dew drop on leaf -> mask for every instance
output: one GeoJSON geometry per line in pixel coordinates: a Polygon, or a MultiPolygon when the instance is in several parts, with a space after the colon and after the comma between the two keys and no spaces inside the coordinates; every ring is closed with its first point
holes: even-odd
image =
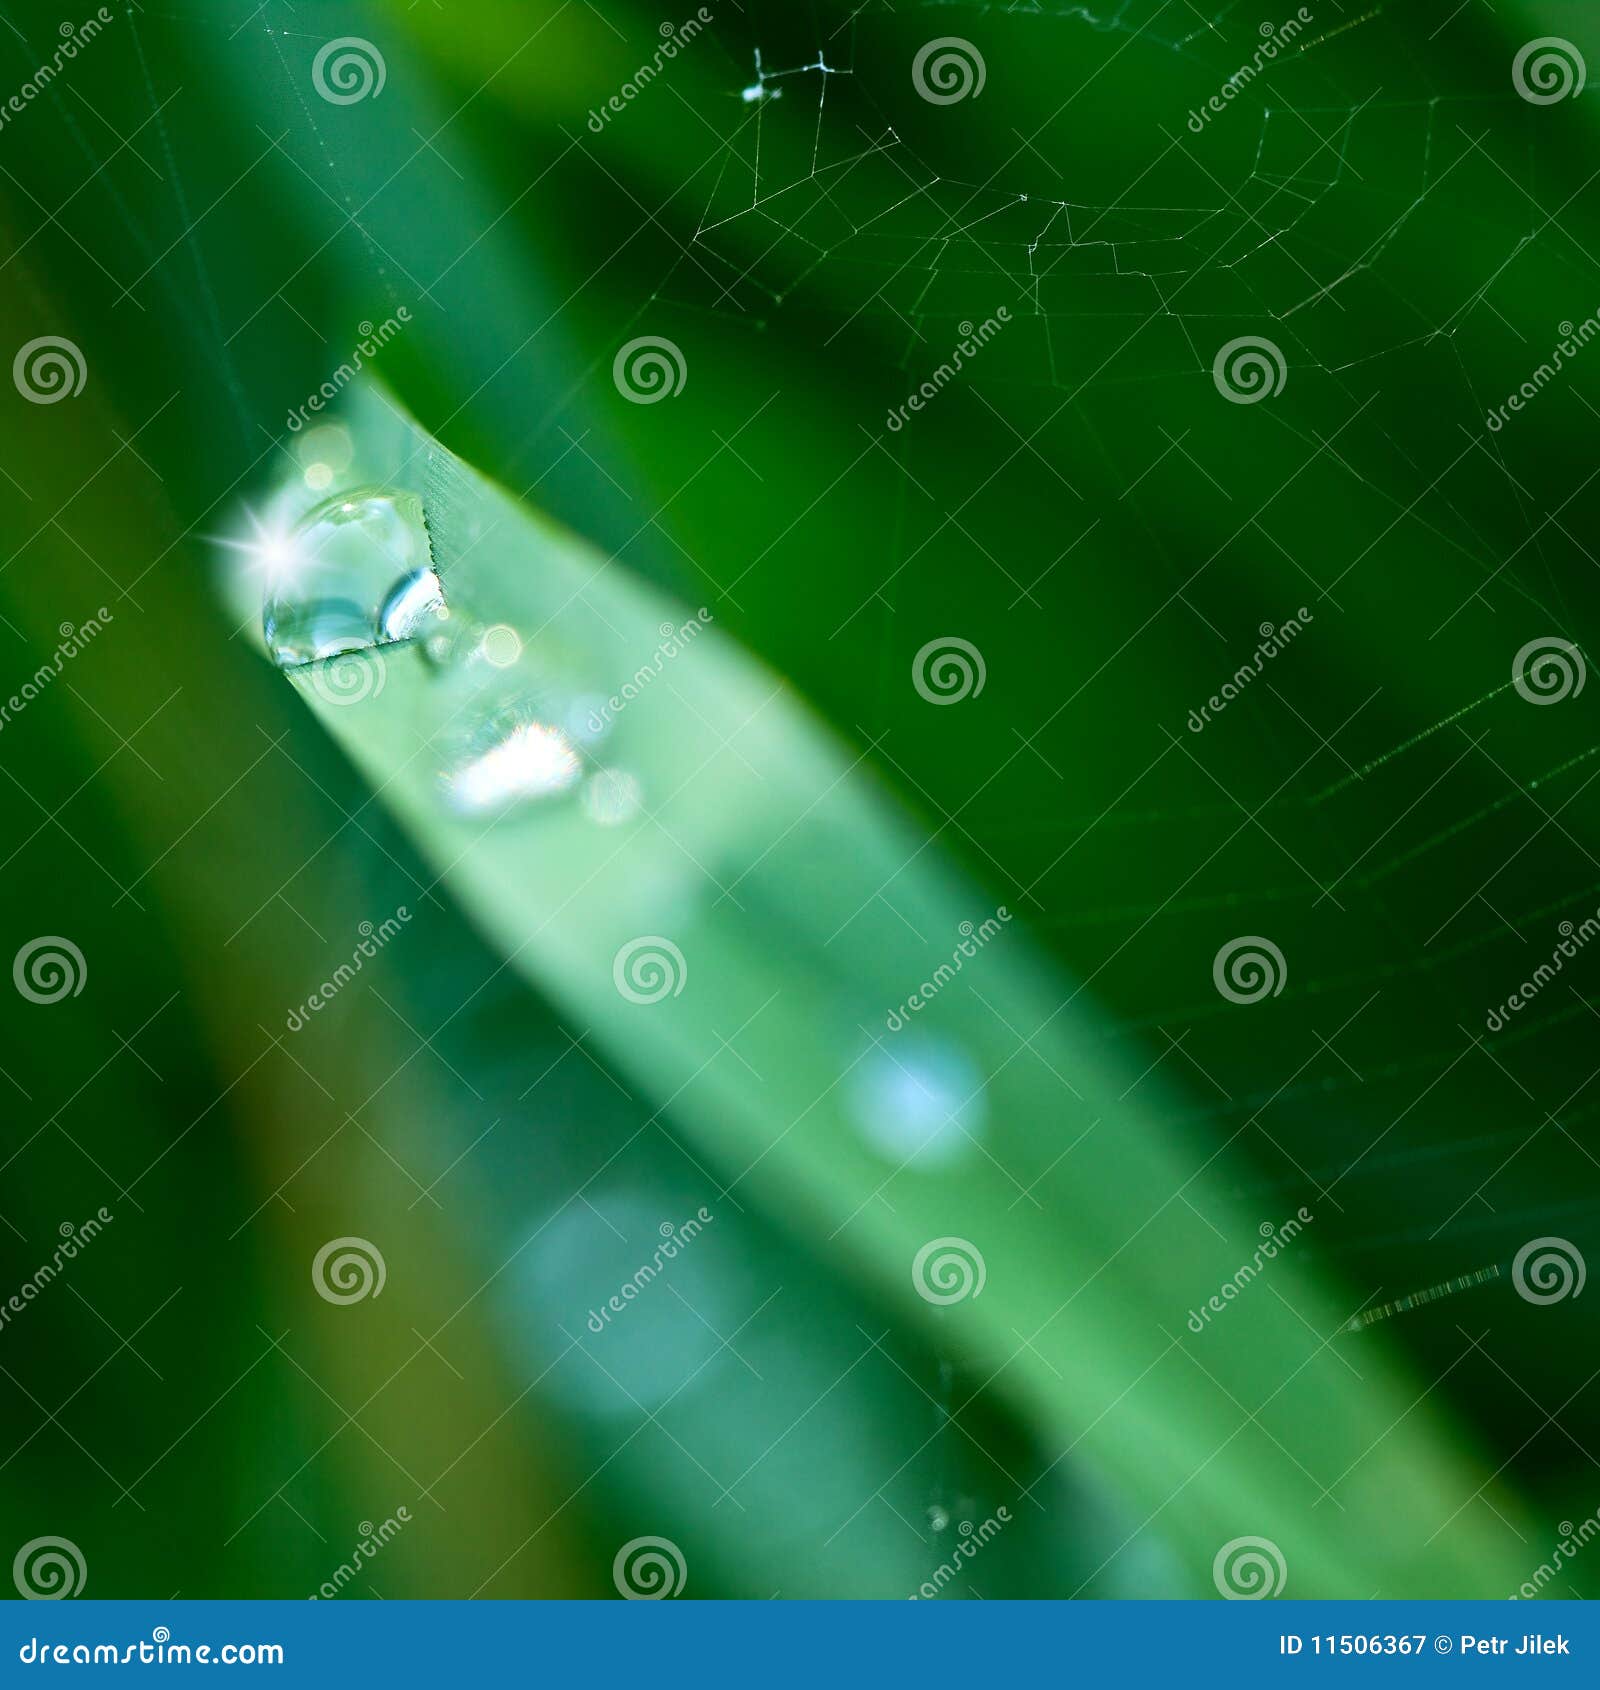
{"type": "Polygon", "coordinates": [[[453,808],[466,815],[490,815],[530,801],[565,795],[576,785],[585,767],[577,750],[561,729],[543,718],[536,701],[529,699],[502,704],[459,734],[444,785],[453,808]]]}
{"type": "Polygon", "coordinates": [[[293,667],[409,638],[446,607],[443,589],[435,570],[421,499],[412,493],[364,487],[320,503],[299,522],[274,560],[263,605],[263,629],[270,654],[280,667],[293,667]]]}

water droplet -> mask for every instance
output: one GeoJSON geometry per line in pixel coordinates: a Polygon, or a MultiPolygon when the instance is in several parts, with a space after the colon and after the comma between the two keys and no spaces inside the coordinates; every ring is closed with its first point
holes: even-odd
{"type": "Polygon", "coordinates": [[[987,1117],[983,1075],[964,1050],[950,1040],[907,1032],[882,1042],[854,1069],[848,1089],[850,1108],[862,1136],[876,1152],[893,1164],[928,1172],[947,1166],[973,1153],[983,1136],[987,1117]]]}
{"type": "Polygon", "coordinates": [[[476,628],[471,619],[448,607],[439,607],[424,630],[419,630],[423,654],[433,667],[442,671],[455,671],[465,666],[476,638],[476,628]]]}
{"type": "Polygon", "coordinates": [[[929,1523],[932,1530],[936,1533],[946,1530],[950,1522],[950,1516],[947,1510],[938,1504],[929,1506],[928,1513],[929,1523]]]}
{"type": "MultiPolygon", "coordinates": [[[[590,1192],[595,1204],[570,1205],[532,1229],[532,1247],[499,1282],[494,1293],[516,1338],[534,1341],[554,1357],[575,1345],[582,1351],[550,1368],[547,1388],[578,1412],[623,1421],[635,1420],[670,1400],[686,1404],[715,1383],[725,1389],[732,1370],[751,1377],[719,1344],[715,1331],[732,1331],[760,1300],[753,1263],[740,1250],[734,1221],[723,1218],[669,1260],[660,1259],[657,1276],[672,1286],[642,1280],[638,1272],[661,1244],[661,1222],[694,1212],[692,1205],[645,1190],[608,1191],[600,1187],[590,1192]]],[[[738,1346],[748,1354],[748,1338],[738,1346]]]]}
{"type": "Polygon", "coordinates": [[[584,771],[580,755],[566,735],[544,719],[535,700],[528,698],[504,703],[470,727],[461,738],[445,779],[447,793],[454,808],[467,815],[489,815],[526,801],[554,797],[570,791],[584,771]]]}
{"type": "Polygon", "coordinates": [[[497,668],[509,668],[521,658],[523,648],[521,638],[517,631],[507,624],[499,623],[485,629],[479,646],[484,659],[497,668]]]}
{"type": "Polygon", "coordinates": [[[530,668],[523,663],[525,642],[517,629],[506,623],[484,624],[468,614],[439,605],[426,631],[421,629],[424,654],[437,669],[457,671],[468,688],[480,697],[515,696],[515,688],[521,683],[518,677],[512,677],[510,690],[496,683],[489,671],[522,670],[525,676],[530,668]]]}
{"type": "Polygon", "coordinates": [[[414,493],[365,488],[341,494],[317,506],[299,522],[273,566],[263,608],[263,627],[269,651],[280,667],[291,667],[407,638],[418,632],[425,619],[444,610],[444,592],[435,571],[421,501],[414,493]]]}
{"type": "Polygon", "coordinates": [[[325,494],[349,467],[353,457],[353,447],[347,430],[338,424],[317,425],[298,437],[295,450],[303,469],[303,479],[307,489],[325,494]]]}
{"type": "Polygon", "coordinates": [[[349,468],[355,452],[347,429],[338,424],[320,424],[307,430],[297,438],[295,451],[303,466],[321,463],[334,473],[340,473],[349,468]]]}
{"type": "Polygon", "coordinates": [[[571,650],[555,635],[534,638],[508,622],[484,623],[459,605],[431,622],[420,643],[439,691],[437,746],[443,797],[460,814],[484,818],[560,798],[578,799],[590,820],[612,826],[628,819],[642,803],[637,779],[623,771],[599,768],[593,743],[605,735],[588,732],[584,720],[593,713],[571,650]]]}

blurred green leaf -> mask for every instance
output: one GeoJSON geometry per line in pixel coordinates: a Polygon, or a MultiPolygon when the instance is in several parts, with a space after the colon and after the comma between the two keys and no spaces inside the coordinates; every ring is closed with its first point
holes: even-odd
{"type": "Polygon", "coordinates": [[[688,613],[456,463],[374,390],[349,410],[360,477],[424,494],[453,613],[520,631],[526,675],[507,681],[487,664],[431,663],[418,646],[372,650],[356,685],[314,664],[289,675],[493,946],[560,1004],[713,1162],[722,1185],[757,1198],[1037,1418],[1060,1457],[1088,1463],[1181,1546],[1187,1588],[1204,1592],[1215,1552],[1238,1535],[1266,1535],[1283,1548],[1305,1589],[1353,1598],[1381,1588],[1494,1595],[1516,1583],[1500,1537],[1474,1509],[1440,1532],[1431,1499],[1469,1489],[1420,1389],[1367,1350],[1356,1369],[1336,1328],[1361,1299],[1321,1282],[1289,1246],[1234,1331],[1225,1313],[1192,1341],[1174,1286],[1221,1287],[1257,1249],[1260,1225],[1208,1176],[1210,1157],[1181,1142],[1157,1081],[1107,1058],[1096,1044],[1093,1000],[1042,961],[1020,921],[1005,920],[957,991],[889,1020],[972,926],[996,916],[981,892],[897,815],[892,802],[781,682],[712,628],[663,664],[653,657],[688,613]],[[654,676],[620,712],[603,760],[639,780],[644,810],[616,827],[599,826],[576,804],[546,797],[491,821],[456,814],[447,795],[464,750],[512,689],[556,729],[648,668],[654,676]],[[926,1244],[950,1238],[984,1268],[981,1294],[938,1308],[916,1292],[912,1265],[926,1244]],[[662,959],[658,1001],[638,1002],[620,987],[627,949],[643,939],[662,959]],[[1194,1213],[1182,1257],[1151,1223],[1178,1205],[1194,1213]],[[1293,1450],[1315,1448],[1320,1484],[1293,1450]],[[1349,1472],[1338,1507],[1321,1490],[1349,1472]],[[1050,1181],[1051,1211],[1029,1194],[1050,1181]]]}

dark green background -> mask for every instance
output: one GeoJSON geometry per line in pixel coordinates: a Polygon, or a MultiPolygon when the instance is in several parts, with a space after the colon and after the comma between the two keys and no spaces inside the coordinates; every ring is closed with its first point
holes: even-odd
{"type": "MultiPolygon", "coordinates": [[[[734,6],[597,137],[584,121],[653,51],[662,17],[644,5],[170,3],[127,7],[52,89],[0,129],[5,345],[67,334],[88,360],[85,394],[46,408],[3,394],[0,674],[20,682],[103,603],[112,626],[1,734],[6,944],[68,934],[90,960],[81,998],[7,1010],[0,1265],[15,1284],[102,1202],[118,1217],[70,1276],[0,1333],[4,1547],[56,1532],[84,1548],[93,1595],[304,1595],[401,1502],[418,1520],[362,1577],[360,1595],[609,1595],[615,1547],[649,1531],[684,1545],[694,1595],[902,1595],[949,1551],[931,1516],[1017,1515],[952,1595],[1209,1595],[1210,1569],[1009,1383],[965,1366],[923,1307],[789,1221],[780,1191],[748,1194],[694,1271],[740,1322],[772,1285],[786,1291],[752,1332],[766,1389],[750,1400],[724,1352],[706,1388],[763,1445],[806,1416],[735,1505],[695,1470],[729,1434],[707,1406],[666,1430],[546,1379],[545,1279],[510,1279],[416,1354],[530,1227],[621,1147],[628,1188],[675,1218],[705,1199],[708,1175],[646,1122],[667,1100],[511,973],[305,707],[241,631],[220,545],[285,472],[284,419],[398,305],[414,320],[380,358],[383,379],[451,450],[755,652],[831,725],[870,782],[1029,932],[1102,1017],[1080,1061],[1163,1067],[1166,1124],[1223,1198],[1260,1222],[1315,1208],[1305,1262],[1347,1311],[1499,1264],[1500,1281],[1335,1340],[1355,1376],[1391,1358],[1414,1435],[1464,1479],[1437,1507],[1500,1557],[1475,1583],[1413,1559],[1400,1585],[1374,1590],[1357,1555],[1324,1594],[1503,1595],[1597,1506],[1593,1293],[1546,1309],[1513,1294],[1509,1262],[1529,1238],[1596,1239],[1595,961],[1586,956],[1493,1042],[1483,1019],[1600,899],[1595,689],[1539,709],[1508,687],[1516,651],[1548,635],[1588,648],[1596,605],[1596,365],[1581,359],[1498,435],[1483,420],[1600,301],[1593,94],[1541,108],[1512,91],[1511,57],[1532,36],[1563,35],[1600,67],[1600,31],[1584,5],[1320,7],[1292,55],[1195,137],[1183,123],[1281,17],[1133,1],[1101,28],[1059,6],[734,6]],[[306,1297],[311,1252],[375,1211],[408,1228],[407,1264],[360,1326],[306,1297]],[[288,1049],[272,1036],[368,920],[410,901],[418,919],[366,981],[288,1049]],[[1283,996],[1243,1013],[1210,984],[1218,945],[1257,932],[1291,959],[1283,996]],[[691,373],[679,399],[633,407],[610,380],[616,348],[641,333],[673,338],[691,373]],[[379,99],[337,108],[310,88],[316,47],[346,33],[380,44],[388,77],[379,99]],[[1209,375],[1215,348],[1244,333],[1275,339],[1290,373],[1273,401],[1227,405],[1209,375]],[[925,40],[955,32],[983,51],[983,95],[945,108],[918,99],[909,66],[925,40]],[[985,653],[983,695],[935,710],[909,684],[914,653],[953,632],[985,653]],[[886,435],[887,411],[1000,305],[1015,319],[928,411],[886,435]],[[1184,721],[1301,604],[1311,628],[1200,736],[1184,721]],[[395,1164],[437,1175],[494,1118],[496,1131],[433,1208],[395,1164]],[[827,62],[746,103],[757,48],[768,71],[827,62]],[[835,1530],[919,1446],[856,1526],[835,1530]],[[832,1396],[865,1331],[882,1339],[832,1396]]],[[[1385,1500],[1325,1469],[1316,1424],[1273,1419],[1267,1491],[1313,1468],[1353,1539],[1386,1533],[1385,1500]]],[[[0,63],[15,86],[54,48],[55,10],[6,4],[0,63]]],[[[1064,1176],[1039,1191],[1064,1239],[1104,1193],[1064,1176]]],[[[1217,1284],[1172,1247],[1174,1325],[1217,1284]]],[[[1184,1411],[1156,1390],[1125,1436],[1159,1443],[1184,1411]]],[[[1579,1555],[1558,1593],[1594,1595],[1598,1574],[1579,1555]]],[[[1270,1521],[1204,1520],[1217,1545],[1270,1521]]],[[[677,1311],[651,1341],[693,1348],[677,1311]]],[[[668,1121],[693,1145],[692,1102],[668,1121]]]]}

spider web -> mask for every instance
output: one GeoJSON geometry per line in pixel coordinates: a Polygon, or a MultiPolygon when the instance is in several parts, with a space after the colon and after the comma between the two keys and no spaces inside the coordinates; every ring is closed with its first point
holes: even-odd
{"type": "MultiPolygon", "coordinates": [[[[1539,501],[1496,479],[1490,493],[1438,479],[1463,452],[1450,426],[1419,442],[1384,408],[1383,385],[1416,381],[1472,423],[1545,346],[1536,323],[1512,346],[1491,294],[1561,198],[1529,199],[1558,144],[1551,129],[1513,153],[1533,114],[1502,84],[1469,97],[1418,59],[1386,23],[1334,10],[1195,134],[1187,121],[1257,50],[1262,23],[1231,4],[1209,15],[1167,0],[1009,5],[927,3],[752,8],[719,106],[702,114],[724,139],[692,243],[705,268],[678,264],[660,298],[689,310],[758,321],[819,348],[868,332],[895,348],[909,384],[1001,306],[1012,320],[963,377],[1023,426],[1070,404],[1104,446],[1129,406],[1217,407],[1211,360],[1221,342],[1248,332],[1273,338],[1310,410],[1261,422],[1337,448],[1460,568],[1459,600],[1439,607],[1441,631],[1490,577],[1561,629],[1572,629],[1559,580],[1543,552],[1539,501]],[[919,48],[945,34],[971,35],[987,66],[984,93],[944,106],[919,96],[910,70],[919,48]],[[1020,94],[1007,67],[1034,54],[1060,69],[1047,98],[1020,94]],[[1445,233],[1467,256],[1473,284],[1430,273],[1429,252],[1445,233]]],[[[1593,901],[1600,879],[1543,844],[1492,904],[1470,889],[1474,862],[1516,857],[1544,806],[1557,811],[1596,774],[1586,737],[1548,745],[1492,799],[1464,802],[1446,779],[1462,749],[1460,720],[1510,722],[1518,701],[1473,674],[1452,710],[1418,733],[1383,728],[1354,769],[1251,801],[1254,817],[1292,843],[1351,828],[1343,811],[1356,787],[1393,791],[1394,833],[1356,841],[1350,873],[1328,884],[1230,848],[1213,876],[1087,907],[1053,880],[1018,869],[1002,828],[977,828],[1031,920],[1064,933],[1110,930],[1081,970],[1119,1015],[1106,1037],[1151,1048],[1169,1027],[1194,1028],[1204,1074],[1248,1075],[1219,1101],[1201,1094],[1182,1122],[1222,1137],[1274,1110],[1293,1114],[1295,1136],[1271,1122],[1273,1159],[1235,1175],[1273,1213],[1277,1193],[1314,1188],[1322,1197],[1456,1163],[1492,1171],[1542,1134],[1561,1149],[1600,1115],[1600,1100],[1574,1099],[1587,1070],[1572,1046],[1592,1009],[1553,995],[1496,1043],[1493,1061],[1513,1077],[1493,1123],[1467,1136],[1384,1127],[1451,1079],[1463,1052],[1455,997],[1405,1039],[1372,1036],[1355,1071],[1331,1059],[1271,1077],[1222,1002],[1129,986],[1123,946],[1155,920],[1226,914],[1226,932],[1278,931],[1285,911],[1306,919],[1330,893],[1381,928],[1420,872],[1463,876],[1471,915],[1417,947],[1359,948],[1292,982],[1289,1002],[1339,1004],[1310,1028],[1335,1040],[1378,991],[1470,983],[1461,1001],[1491,1002],[1522,976],[1508,933],[1538,954],[1554,922],[1593,901]]],[[[1194,795],[1167,787],[1049,821],[1068,868],[1093,884],[1122,884],[1108,864],[1122,839],[1185,831],[1197,860],[1238,825],[1239,804],[1199,778],[1194,795]]],[[[1499,1245],[1474,1239],[1452,1189],[1399,1243],[1416,1258],[1415,1284],[1383,1286],[1386,1296],[1441,1282],[1499,1245]],[[1453,1222],[1467,1242],[1434,1268],[1436,1238],[1453,1222]]],[[[1553,321],[1585,314],[1593,290],[1572,252],[1539,251],[1553,321]]],[[[1300,582],[1285,564],[1293,590],[1336,604],[1349,556],[1300,582]]],[[[1397,1234],[1370,1222],[1347,1255],[1396,1248],[1397,1234]]],[[[915,565],[919,548],[897,538],[886,561],[889,579],[915,565]]],[[[1505,461],[1494,441],[1471,455],[1473,465],[1505,461]]],[[[1449,21],[1439,6],[1413,35],[1449,21]]],[[[1091,531],[1077,515],[1062,543],[1091,531]]]]}
{"type": "Polygon", "coordinates": [[[791,21],[751,20],[753,73],[694,240],[726,276],[715,308],[838,307],[900,319],[908,348],[949,345],[959,324],[1003,305],[1025,320],[985,378],[1077,386],[1087,373],[1072,344],[1089,324],[1158,325],[1107,379],[1123,380],[1211,364],[1194,324],[1232,316],[1278,325],[1296,365],[1332,369],[1374,354],[1372,347],[1320,343],[1298,318],[1330,303],[1378,264],[1436,186],[1449,103],[1437,98],[1385,99],[1375,84],[1353,99],[1326,30],[1308,26],[1198,136],[1185,127],[1188,116],[1254,56],[1269,25],[1240,21],[1232,4],[1206,19],[1186,7],[1128,1],[1102,17],[1079,5],[1002,7],[945,2],[898,14],[863,9],[815,22],[802,45],[791,21]],[[986,86],[969,100],[937,105],[917,96],[910,67],[929,26],[970,22],[986,86]],[[1066,78],[1047,104],[1025,102],[995,125],[982,100],[1002,101],[1005,60],[1033,47],[1060,58],[1066,78]],[[1137,127],[1117,111],[1130,86],[1167,90],[1137,127]],[[973,174],[972,121],[1001,130],[1002,146],[973,174]],[[1138,143],[1121,159],[1109,138],[1133,131],[1138,143]]]}
{"type": "MultiPolygon", "coordinates": [[[[725,144],[693,243],[720,288],[680,265],[663,294],[686,309],[741,315],[826,350],[845,334],[895,348],[909,390],[1002,305],[1011,319],[957,379],[1021,439],[1065,411],[1108,464],[1121,458],[1131,415],[1152,406],[1170,421],[1156,461],[1127,471],[1130,534],[1163,495],[1143,476],[1181,455],[1227,500],[1245,500],[1236,462],[1213,475],[1172,432],[1197,413],[1217,425],[1213,357],[1235,335],[1267,336],[1281,350],[1297,408],[1260,423],[1304,442],[1336,510],[1352,489],[1388,508],[1367,546],[1327,547],[1262,525],[1279,478],[1252,492],[1243,511],[1282,559],[1288,588],[1332,616],[1346,590],[1367,598],[1371,551],[1401,522],[1443,560],[1425,641],[1459,637],[1468,613],[1504,624],[1505,664],[1494,677],[1468,666],[1455,702],[1425,726],[1372,719],[1360,754],[1242,801],[1185,750],[1156,783],[1140,762],[1077,816],[959,826],[1031,919],[1066,936],[1093,992],[1120,1014],[1104,1037],[1170,1053],[1198,1094],[1184,1121],[1209,1145],[1258,1126],[1271,1143],[1256,1165],[1228,1156],[1238,1187],[1271,1202],[1295,1190],[1358,1212],[1326,1248],[1381,1308],[1434,1344],[1464,1316],[1425,1287],[1481,1297],[1506,1239],[1591,1227],[1596,1209],[1587,996],[1566,982],[1490,1042],[1481,1017],[1593,907],[1600,882],[1577,817],[1593,818],[1596,743],[1585,715],[1530,711],[1504,677],[1522,640],[1548,629],[1583,645],[1572,571],[1595,562],[1569,509],[1591,471],[1544,477],[1535,446],[1484,433],[1483,417],[1593,305],[1592,261],[1560,221],[1571,193],[1555,163],[1573,133],[1513,92],[1503,40],[1454,7],[1325,9],[1220,111],[1190,121],[1289,16],[1155,3],[1010,5],[928,0],[925,4],[751,10],[748,80],[716,122],[725,144]],[[1302,932],[1348,908],[1366,931],[1290,988],[1311,1057],[1276,1063],[1217,998],[1180,997],[1138,952],[1180,921],[1219,933],[1302,932]],[[983,91],[947,105],[920,98],[911,71],[919,48],[948,34],[969,42],[986,67],[983,91]],[[1084,890],[1129,883],[1118,853],[1166,836],[1202,867],[1125,902],[1084,890]],[[1407,922],[1417,889],[1445,889],[1446,921],[1407,922]],[[1359,1025],[1385,992],[1410,1012],[1404,1028],[1359,1025]],[[1338,879],[1304,867],[1331,838],[1349,845],[1338,879]],[[1427,392],[1439,421],[1420,438],[1404,395],[1427,392]],[[1461,761],[1490,764],[1485,791],[1462,793],[1461,761]],[[1047,837],[1045,873],[1022,867],[1030,834],[1047,837]],[[1517,309],[1501,284],[1510,271],[1538,312],[1517,309]],[[1046,63],[1048,98],[1014,72],[1046,63]],[[1394,1192],[1415,1180],[1423,1199],[1409,1216],[1394,1192]],[[1411,1282],[1376,1284],[1378,1257],[1411,1282]],[[1355,1025],[1356,1062],[1333,1049],[1355,1025]]],[[[1354,720],[1372,699],[1317,700],[1294,686],[1278,671],[1301,723],[1354,720]]],[[[1065,474],[1056,471],[1065,557],[1096,525],[1065,474]]],[[[1571,391],[1540,400],[1593,438],[1580,370],[1571,391]]],[[[856,612],[920,562],[924,547],[892,534],[885,583],[856,612]]],[[[1198,597],[1184,606],[1235,661],[1239,628],[1221,634],[1198,597]]],[[[1029,582],[999,546],[981,548],[1025,601],[1029,582]]]]}

